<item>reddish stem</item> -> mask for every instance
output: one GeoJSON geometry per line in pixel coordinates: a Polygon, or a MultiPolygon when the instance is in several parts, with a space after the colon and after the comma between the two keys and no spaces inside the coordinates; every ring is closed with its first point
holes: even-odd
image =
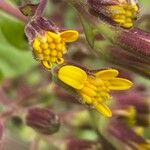
{"type": "Polygon", "coordinates": [[[0,9],[11,15],[24,22],[27,22],[28,21],[27,17],[24,16],[19,10],[20,9],[14,8],[16,7],[12,5],[4,0],[0,0],[0,9]]]}
{"type": "Polygon", "coordinates": [[[41,16],[42,15],[47,3],[47,0],[40,0],[40,3],[36,11],[35,16],[41,16]]]}

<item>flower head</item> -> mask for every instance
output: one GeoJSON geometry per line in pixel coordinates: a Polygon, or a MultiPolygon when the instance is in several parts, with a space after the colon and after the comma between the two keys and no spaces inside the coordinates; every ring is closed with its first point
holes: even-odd
{"type": "Polygon", "coordinates": [[[76,40],[77,40],[78,36],[78,32],[74,30],[65,30],[67,31],[59,32],[55,32],[47,31],[42,35],[40,35],[36,37],[35,38],[32,45],[33,47],[33,51],[37,59],[40,60],[44,67],[48,68],[46,69],[51,69],[54,63],[55,64],[62,64],[64,61],[63,55],[67,52],[66,43],[68,42],[72,42],[76,40]]]}
{"type": "Polygon", "coordinates": [[[128,3],[125,1],[119,4],[120,5],[110,6],[109,9],[111,11],[112,15],[113,22],[114,21],[119,24],[121,24],[119,25],[125,28],[129,28],[133,26],[133,21],[137,18],[138,8],[137,4],[134,1],[134,4],[132,0],[132,3],[128,3]]]}
{"type": "Polygon", "coordinates": [[[90,10],[92,12],[98,16],[101,17],[106,20],[110,22],[112,21],[113,22],[125,28],[131,28],[133,25],[134,20],[138,17],[137,16],[139,8],[137,4],[137,1],[133,0],[104,0],[100,1],[94,0],[89,0],[90,10]]]}
{"type": "Polygon", "coordinates": [[[88,72],[88,73],[84,70],[76,66],[70,65],[64,65],[66,66],[62,66],[58,71],[58,77],[61,81],[75,89],[81,96],[82,98],[82,102],[89,105],[94,106],[95,109],[99,112],[108,117],[110,117],[112,114],[110,110],[105,103],[105,102],[111,98],[110,93],[111,90],[126,90],[130,88],[132,84],[129,80],[117,77],[118,75],[118,71],[114,69],[109,69],[98,71],[94,73],[92,72],[88,72]]]}
{"type": "Polygon", "coordinates": [[[78,32],[74,30],[66,30],[61,32],[60,29],[57,28],[54,23],[47,19],[42,17],[35,17],[37,18],[33,18],[27,25],[25,29],[29,42],[33,49],[33,53],[36,59],[39,60],[46,69],[50,69],[52,68],[54,64],[62,64],[64,61],[63,55],[67,52],[67,48],[66,43],[73,42],[77,40],[78,38],[78,32]]]}

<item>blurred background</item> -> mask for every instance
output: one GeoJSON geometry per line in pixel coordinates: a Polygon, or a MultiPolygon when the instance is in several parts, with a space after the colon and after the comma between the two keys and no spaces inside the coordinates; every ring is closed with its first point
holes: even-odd
{"type": "MultiPolygon", "coordinates": [[[[42,67],[32,56],[32,49],[28,42],[24,32],[24,28],[27,23],[22,15],[13,13],[2,6],[1,0],[0,5],[0,138],[0,150],[39,150],[68,150],[128,150],[133,149],[146,150],[150,150],[150,145],[148,144],[150,141],[150,117],[149,113],[150,97],[150,80],[127,70],[120,69],[122,76],[134,81],[134,87],[130,91],[120,93],[122,94],[114,93],[112,108],[114,111],[114,115],[112,119],[105,118],[93,110],[91,110],[87,107],[80,104],[76,98],[71,95],[62,88],[53,82],[51,72],[42,67]],[[26,124],[26,116],[29,112],[29,109],[35,107],[45,108],[49,109],[60,117],[60,127],[57,127],[53,134],[41,134],[41,129],[35,129],[26,124]],[[121,132],[119,133],[115,130],[116,129],[121,132]],[[149,146],[140,146],[145,144],[149,146]],[[129,141],[125,141],[129,138],[129,141]]],[[[80,30],[81,36],[77,42],[69,45],[69,50],[70,52],[66,57],[77,63],[81,63],[88,67],[95,69],[102,67],[106,68],[113,65],[102,61],[93,54],[84,37],[84,33],[82,31],[82,26],[78,17],[78,15],[74,8],[60,0],[49,0],[45,12],[44,16],[54,21],[56,25],[63,29],[66,28],[80,30]]],[[[140,13],[139,18],[145,15],[149,16],[148,22],[150,23],[150,0],[139,0],[140,6],[140,13]]],[[[15,13],[21,3],[20,0],[5,0],[9,6],[15,13]]],[[[144,30],[144,22],[139,25],[140,28],[144,30]]],[[[37,4],[38,0],[33,0],[33,3],[37,4]]],[[[43,112],[39,110],[40,118],[43,112]]],[[[37,117],[35,116],[33,116],[33,120],[37,117]]],[[[150,27],[146,31],[150,31],[150,27]]]]}

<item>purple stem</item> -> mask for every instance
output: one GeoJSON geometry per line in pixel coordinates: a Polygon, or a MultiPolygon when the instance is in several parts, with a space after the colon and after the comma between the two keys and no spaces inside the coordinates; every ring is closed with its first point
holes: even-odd
{"type": "Polygon", "coordinates": [[[40,3],[36,11],[35,16],[41,16],[42,15],[44,10],[47,3],[47,0],[40,0],[40,3]]]}
{"type": "Polygon", "coordinates": [[[18,19],[19,19],[24,22],[27,22],[28,21],[27,17],[26,17],[23,15],[22,14],[19,10],[20,9],[15,8],[15,7],[4,0],[0,0],[0,9],[13,16],[17,18],[18,19]]]}

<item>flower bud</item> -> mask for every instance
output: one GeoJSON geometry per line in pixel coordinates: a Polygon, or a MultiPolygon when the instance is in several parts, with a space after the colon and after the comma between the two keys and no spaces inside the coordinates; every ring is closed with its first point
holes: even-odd
{"type": "Polygon", "coordinates": [[[38,132],[42,134],[46,134],[47,135],[52,134],[58,131],[58,130],[60,126],[60,120],[58,116],[48,109],[42,108],[33,108],[29,110],[27,115],[26,117],[26,121],[27,125],[34,129],[38,132]]]}
{"type": "Polygon", "coordinates": [[[101,19],[106,21],[112,24],[115,24],[125,28],[131,28],[133,26],[134,20],[136,20],[138,14],[139,8],[136,0],[88,0],[90,11],[90,12],[96,16],[101,18],[101,19]]]}

